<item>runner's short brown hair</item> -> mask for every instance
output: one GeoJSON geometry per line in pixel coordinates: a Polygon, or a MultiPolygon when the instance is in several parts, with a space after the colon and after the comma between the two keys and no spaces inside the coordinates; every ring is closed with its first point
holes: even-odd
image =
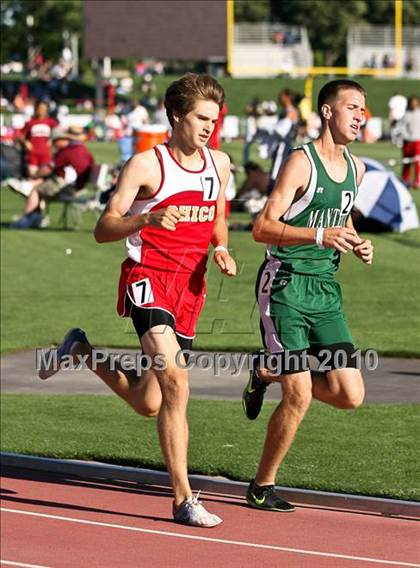
{"type": "Polygon", "coordinates": [[[317,103],[318,112],[322,118],[321,110],[323,105],[331,103],[336,99],[340,91],[345,90],[353,89],[359,91],[365,98],[367,95],[365,89],[358,83],[354,81],[345,79],[337,79],[329,82],[322,87],[319,93],[318,98],[318,105],[317,103]]]}
{"type": "Polygon", "coordinates": [[[221,85],[211,76],[207,74],[202,74],[188,73],[169,86],[165,94],[165,98],[164,103],[169,121],[173,128],[174,122],[173,115],[184,116],[192,110],[196,100],[210,100],[215,102],[221,110],[224,103],[225,94],[221,85]]]}

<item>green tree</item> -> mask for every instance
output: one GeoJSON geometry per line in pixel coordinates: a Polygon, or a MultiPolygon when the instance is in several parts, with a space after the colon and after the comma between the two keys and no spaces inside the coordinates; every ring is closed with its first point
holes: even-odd
{"type": "Polygon", "coordinates": [[[12,57],[25,61],[30,47],[40,47],[45,58],[57,59],[60,55],[63,45],[63,33],[81,33],[82,27],[82,0],[2,0],[0,10],[1,18],[0,29],[2,36],[1,62],[9,61],[12,57]]]}
{"type": "MultiPolygon", "coordinates": [[[[347,30],[351,25],[360,24],[385,25],[394,25],[395,17],[395,0],[290,0],[286,2],[271,1],[271,18],[286,24],[305,26],[308,30],[311,46],[314,51],[322,54],[321,60],[324,65],[331,65],[345,62],[347,30]]],[[[403,26],[409,26],[420,25],[420,0],[403,0],[403,26]]]]}
{"type": "Polygon", "coordinates": [[[234,4],[235,18],[235,22],[268,22],[270,17],[270,0],[235,0],[234,4]]]}
{"type": "MultiPolygon", "coordinates": [[[[395,19],[395,0],[365,0],[367,7],[366,19],[369,23],[379,25],[394,25],[395,19]]],[[[403,5],[403,26],[415,26],[420,25],[420,0],[404,0],[403,5]]]]}
{"type": "Polygon", "coordinates": [[[323,63],[329,66],[341,61],[345,54],[347,30],[350,25],[363,22],[367,9],[366,0],[328,0],[290,0],[286,2],[277,2],[272,0],[272,17],[281,22],[289,24],[303,26],[307,28],[312,49],[323,52],[323,63]]]}

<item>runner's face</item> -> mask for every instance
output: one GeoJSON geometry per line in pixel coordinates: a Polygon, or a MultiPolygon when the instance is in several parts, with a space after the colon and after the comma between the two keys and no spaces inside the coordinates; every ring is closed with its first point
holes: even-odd
{"type": "Polygon", "coordinates": [[[338,143],[342,143],[347,144],[355,140],[360,130],[365,114],[365,98],[363,94],[356,90],[352,89],[348,89],[339,91],[337,98],[331,106],[331,117],[329,121],[330,128],[338,143]]]}
{"type": "Polygon", "coordinates": [[[42,103],[40,103],[37,107],[36,114],[38,118],[46,118],[48,115],[48,107],[46,104],[42,103]]]}
{"type": "Polygon", "coordinates": [[[179,120],[179,125],[182,130],[183,137],[188,140],[190,144],[196,148],[201,148],[206,145],[214,129],[219,113],[219,106],[214,101],[206,100],[197,100],[192,110],[179,120]]]}

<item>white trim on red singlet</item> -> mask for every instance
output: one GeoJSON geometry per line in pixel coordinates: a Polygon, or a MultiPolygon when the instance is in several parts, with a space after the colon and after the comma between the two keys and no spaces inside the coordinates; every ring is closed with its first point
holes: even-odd
{"type": "Polygon", "coordinates": [[[164,184],[165,178],[165,171],[164,164],[161,152],[158,147],[159,146],[155,146],[153,149],[159,162],[161,174],[161,180],[159,185],[157,189],[153,194],[143,197],[136,196],[135,200],[133,201],[145,201],[151,199],[152,199],[159,193],[162,188],[164,184]]]}
{"type": "Polygon", "coordinates": [[[176,163],[176,165],[186,172],[193,174],[196,174],[201,173],[205,170],[207,165],[204,151],[200,149],[199,151],[200,157],[201,157],[203,161],[203,165],[201,169],[199,170],[191,170],[186,168],[177,160],[172,151],[168,143],[165,143],[164,146],[167,150],[168,154],[172,160],[176,163]]]}

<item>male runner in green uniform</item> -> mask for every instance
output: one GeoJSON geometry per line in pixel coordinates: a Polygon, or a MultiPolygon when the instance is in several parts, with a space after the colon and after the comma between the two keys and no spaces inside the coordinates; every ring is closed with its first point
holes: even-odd
{"type": "Polygon", "coordinates": [[[357,364],[357,352],[342,312],[340,287],[334,278],[342,253],[352,252],[366,264],[372,264],[373,248],[370,240],[362,240],[353,228],[350,212],[365,169],[363,163],[348,152],[347,145],[355,140],[363,120],[366,93],[358,83],[347,80],[336,80],[325,85],[319,93],[318,108],[322,121],[322,131],[317,140],[293,151],[281,170],[270,198],[254,226],[253,234],[255,241],[267,243],[266,259],[258,273],[257,294],[261,318],[261,329],[266,352],[276,357],[261,356],[251,370],[249,382],[243,394],[243,404],[246,415],[251,420],[257,417],[262,406],[264,394],[269,382],[281,382],[283,397],[268,423],[267,434],[258,470],[248,489],[247,500],[252,507],[277,511],[293,511],[294,507],[279,497],[274,491],[275,477],[313,397],[338,408],[357,408],[365,398],[363,378],[357,364]],[[308,364],[308,353],[317,355],[326,372],[311,375],[308,364]],[[267,369],[274,358],[278,369],[267,369]]]}

